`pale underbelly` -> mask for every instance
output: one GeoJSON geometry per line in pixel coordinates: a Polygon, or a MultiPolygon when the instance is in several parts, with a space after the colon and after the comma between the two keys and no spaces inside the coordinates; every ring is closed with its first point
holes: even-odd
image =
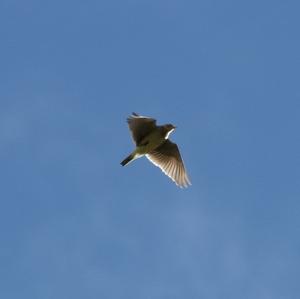
{"type": "Polygon", "coordinates": [[[152,134],[148,136],[145,137],[137,148],[136,151],[139,155],[143,155],[148,153],[151,151],[152,151],[159,146],[164,142],[165,142],[165,138],[162,137],[161,134],[159,134],[155,133],[157,134],[152,134]]]}

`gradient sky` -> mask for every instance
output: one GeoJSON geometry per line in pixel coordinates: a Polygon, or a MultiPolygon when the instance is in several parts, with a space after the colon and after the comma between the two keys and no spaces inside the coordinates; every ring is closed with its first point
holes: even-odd
{"type": "Polygon", "coordinates": [[[95,298],[162,299],[197,298],[264,299],[298,299],[300,295],[300,76],[300,1],[255,0],[251,1],[116,0],[108,1],[95,0],[79,1],[1,0],[0,5],[0,183],[1,208],[0,213],[0,297],[6,299],[95,298]],[[144,158],[122,168],[119,163],[133,148],[125,118],[133,111],[156,118],[159,123],[174,123],[178,128],[170,137],[178,143],[193,185],[187,189],[181,190],[144,158]]]}

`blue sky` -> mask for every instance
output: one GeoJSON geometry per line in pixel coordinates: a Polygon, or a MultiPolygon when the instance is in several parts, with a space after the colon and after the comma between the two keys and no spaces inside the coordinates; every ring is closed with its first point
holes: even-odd
{"type": "Polygon", "coordinates": [[[1,200],[0,223],[1,240],[0,297],[8,299],[93,298],[209,298],[299,299],[300,253],[300,135],[300,61],[299,16],[300,4],[296,1],[142,1],[95,1],[32,1],[2,0],[0,4],[0,83],[0,161],[1,200]],[[193,185],[189,189],[181,190],[145,159],[138,160],[123,169],[118,163],[133,149],[125,118],[133,111],[157,118],[159,123],[174,123],[178,128],[170,137],[178,143],[193,185]]]}

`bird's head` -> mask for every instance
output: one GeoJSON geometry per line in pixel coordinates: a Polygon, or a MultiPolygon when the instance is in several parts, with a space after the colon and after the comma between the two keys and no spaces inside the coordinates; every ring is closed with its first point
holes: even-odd
{"type": "Polygon", "coordinates": [[[171,124],[167,124],[163,126],[166,133],[166,135],[165,139],[168,139],[169,136],[176,128],[177,127],[171,124]]]}

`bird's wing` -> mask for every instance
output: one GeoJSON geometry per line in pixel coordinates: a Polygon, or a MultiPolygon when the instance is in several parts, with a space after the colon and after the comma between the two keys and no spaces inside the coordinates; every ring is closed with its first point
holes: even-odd
{"type": "Polygon", "coordinates": [[[146,156],[153,164],[157,166],[168,176],[180,187],[188,187],[191,183],[185,170],[184,164],[179,151],[177,145],[169,140],[167,140],[157,148],[146,155],[146,156]]]}
{"type": "Polygon", "coordinates": [[[127,123],[128,121],[129,128],[132,134],[132,137],[137,146],[139,144],[145,136],[149,134],[152,130],[156,128],[156,120],[152,118],[141,116],[133,112],[131,116],[127,118],[127,123]]]}

